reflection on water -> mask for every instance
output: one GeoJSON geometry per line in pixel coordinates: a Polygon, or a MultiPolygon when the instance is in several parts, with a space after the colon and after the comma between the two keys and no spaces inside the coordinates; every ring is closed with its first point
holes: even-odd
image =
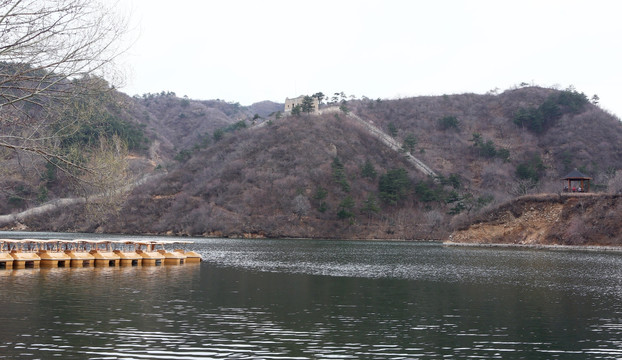
{"type": "Polygon", "coordinates": [[[328,358],[351,359],[519,358],[550,359],[618,358],[622,356],[622,311],[622,254],[450,248],[435,244],[368,242],[197,239],[191,248],[207,259],[203,264],[138,268],[92,268],[0,270],[0,358],[186,359],[253,358],[267,359],[328,358]]]}

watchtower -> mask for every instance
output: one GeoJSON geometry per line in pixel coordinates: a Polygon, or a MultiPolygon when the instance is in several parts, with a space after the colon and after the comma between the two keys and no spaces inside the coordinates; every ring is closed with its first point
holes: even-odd
{"type": "MultiPolygon", "coordinates": [[[[301,96],[295,98],[289,99],[291,98],[286,98],[285,103],[284,113],[286,114],[291,113],[291,112],[296,105],[298,105],[302,106],[305,95],[301,95],[301,96]]],[[[319,103],[318,98],[314,97],[311,97],[313,110],[311,113],[317,113],[319,110],[319,103]]]]}

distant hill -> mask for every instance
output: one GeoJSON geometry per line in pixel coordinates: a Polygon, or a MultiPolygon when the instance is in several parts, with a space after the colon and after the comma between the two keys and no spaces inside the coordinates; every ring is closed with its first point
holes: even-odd
{"type": "Polygon", "coordinates": [[[270,101],[264,101],[258,102],[253,104],[248,107],[248,110],[254,114],[258,115],[263,118],[268,117],[279,111],[283,112],[284,104],[282,103],[277,103],[270,101]]]}
{"type": "Polygon", "coordinates": [[[181,98],[167,93],[126,99],[124,114],[129,121],[141,124],[152,140],[149,150],[137,156],[161,166],[139,168],[140,173],[155,175],[132,191],[119,212],[95,221],[84,218],[77,207],[29,219],[23,223],[29,228],[38,229],[223,236],[382,238],[420,239],[446,237],[452,224],[464,222],[484,210],[524,194],[560,191],[562,177],[574,167],[593,177],[593,189],[605,192],[608,179],[622,168],[622,126],[620,120],[591,103],[584,95],[571,89],[563,91],[537,87],[512,88],[498,95],[465,94],[385,100],[360,99],[322,106],[323,113],[282,117],[282,104],[263,102],[248,107],[216,100],[198,101],[181,98]],[[429,177],[406,158],[407,153],[429,167],[437,176],[429,177]],[[389,147],[387,138],[401,146],[389,147]]]}

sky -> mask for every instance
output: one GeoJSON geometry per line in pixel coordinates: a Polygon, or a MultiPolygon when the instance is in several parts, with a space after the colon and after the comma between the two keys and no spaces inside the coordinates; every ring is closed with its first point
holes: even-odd
{"type": "Polygon", "coordinates": [[[117,11],[129,19],[130,29],[127,38],[132,47],[117,60],[125,75],[125,84],[120,90],[130,95],[168,91],[197,100],[219,99],[246,105],[265,100],[284,102],[285,98],[322,92],[327,95],[342,91],[349,96],[389,99],[419,96],[467,93],[483,94],[496,89],[503,91],[522,83],[565,89],[572,86],[590,98],[595,94],[600,98],[600,107],[622,117],[622,2],[614,0],[564,1],[500,0],[378,0],[253,1],[239,0],[102,0],[114,3],[117,11]]]}

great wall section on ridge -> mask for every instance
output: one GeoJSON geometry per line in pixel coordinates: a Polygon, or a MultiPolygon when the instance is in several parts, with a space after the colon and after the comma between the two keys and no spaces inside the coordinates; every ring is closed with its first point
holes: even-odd
{"type": "MultiPolygon", "coordinates": [[[[412,165],[415,169],[428,176],[436,177],[437,175],[433,170],[420,160],[415,157],[409,152],[404,152],[400,143],[389,135],[376,126],[351,112],[345,114],[337,105],[320,109],[316,114],[342,113],[352,120],[381,142],[392,150],[404,156],[405,160],[412,165]]],[[[15,226],[19,229],[21,226],[20,222],[29,217],[50,212],[59,208],[85,203],[87,199],[83,197],[66,198],[56,199],[47,203],[15,213],[0,215],[0,227],[15,226]]],[[[134,181],[124,187],[122,191],[129,191],[138,185],[144,183],[147,179],[159,175],[148,175],[139,180],[134,181]]],[[[260,128],[268,124],[263,122],[251,127],[254,128],[260,128]]],[[[91,196],[91,200],[104,196],[103,194],[96,194],[91,196]]]]}
{"type": "MultiPolygon", "coordinates": [[[[347,117],[354,120],[357,124],[361,125],[371,134],[392,150],[398,152],[402,152],[402,145],[395,139],[374,125],[351,112],[347,112],[347,117]]],[[[436,177],[437,175],[433,170],[420,160],[415,157],[409,152],[406,152],[402,154],[408,162],[425,175],[436,177]]],[[[332,113],[338,113],[342,111],[338,106],[332,106],[334,107],[329,107],[319,110],[319,114],[332,113]]]]}

